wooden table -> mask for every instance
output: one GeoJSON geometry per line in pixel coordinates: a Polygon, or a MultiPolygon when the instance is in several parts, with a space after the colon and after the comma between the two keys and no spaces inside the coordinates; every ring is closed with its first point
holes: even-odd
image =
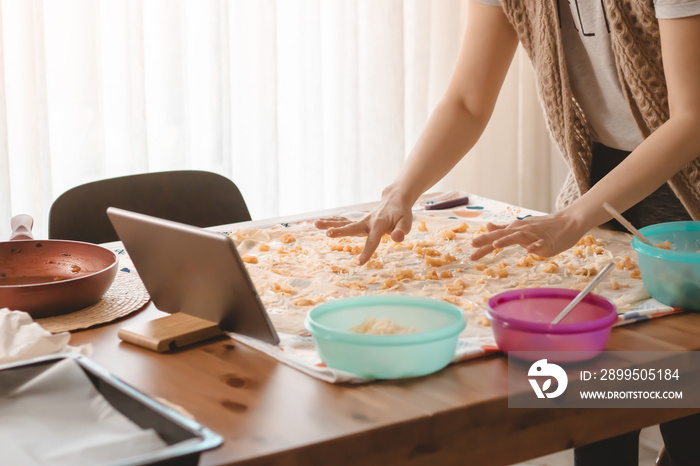
{"type": "MultiPolygon", "coordinates": [[[[383,381],[360,386],[338,386],[319,381],[241,344],[225,338],[169,354],[157,354],[119,341],[116,334],[119,327],[159,316],[161,312],[150,306],[146,310],[120,322],[73,334],[71,344],[92,343],[94,351],[92,359],[151,397],[161,397],[186,409],[201,423],[224,437],[224,446],[203,455],[200,464],[388,464],[398,462],[409,464],[473,464],[488,465],[509,464],[580,445],[696,412],[691,410],[639,409],[508,409],[507,404],[507,359],[499,354],[452,365],[433,375],[409,380],[383,381]]],[[[700,350],[700,313],[674,315],[614,329],[608,345],[608,350],[700,350]]]]}
{"type": "MultiPolygon", "coordinates": [[[[146,309],[118,322],[73,334],[71,345],[91,343],[94,351],[91,358],[120,378],[150,396],[162,398],[183,407],[199,422],[224,437],[224,445],[201,456],[200,465],[236,464],[295,465],[356,464],[445,464],[506,465],[566,449],[697,412],[690,409],[508,409],[507,358],[499,354],[454,364],[433,375],[414,379],[376,382],[360,386],[334,385],[317,380],[244,345],[224,337],[169,354],[157,354],[120,341],[116,332],[121,327],[164,315],[150,304],[146,309]]],[[[700,313],[683,313],[614,329],[606,349],[622,351],[681,350],[700,350],[700,313]]]]}

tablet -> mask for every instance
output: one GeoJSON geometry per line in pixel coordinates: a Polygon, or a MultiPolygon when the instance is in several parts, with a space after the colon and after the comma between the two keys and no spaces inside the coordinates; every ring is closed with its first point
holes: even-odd
{"type": "Polygon", "coordinates": [[[176,222],[116,208],[108,207],[107,214],[153,301],[156,308],[169,314],[183,313],[218,324],[221,330],[235,332],[273,344],[280,342],[278,336],[248,274],[232,239],[223,234],[176,222]]]}

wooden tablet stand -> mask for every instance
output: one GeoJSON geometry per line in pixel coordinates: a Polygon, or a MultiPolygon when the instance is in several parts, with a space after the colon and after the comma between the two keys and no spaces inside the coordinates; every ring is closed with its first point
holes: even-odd
{"type": "Polygon", "coordinates": [[[179,348],[223,334],[218,324],[192,315],[181,313],[177,313],[119,329],[118,336],[123,341],[160,353],[179,348]]]}

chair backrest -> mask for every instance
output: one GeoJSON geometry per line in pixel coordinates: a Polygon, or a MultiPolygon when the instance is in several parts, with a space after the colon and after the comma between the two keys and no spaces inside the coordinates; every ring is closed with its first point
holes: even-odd
{"type": "Polygon", "coordinates": [[[96,181],[75,187],[62,194],[53,202],[49,215],[49,238],[101,243],[115,241],[118,237],[106,214],[106,208],[112,206],[199,227],[206,227],[250,220],[250,215],[244,200],[238,188],[230,179],[212,172],[192,170],[137,174],[96,181]]]}

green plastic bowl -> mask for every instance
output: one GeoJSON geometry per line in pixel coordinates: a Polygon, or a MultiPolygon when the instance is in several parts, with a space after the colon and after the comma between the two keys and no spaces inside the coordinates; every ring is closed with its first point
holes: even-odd
{"type": "Polygon", "coordinates": [[[454,357],[459,334],[466,326],[462,312],[458,307],[446,302],[427,298],[397,295],[380,295],[343,298],[321,304],[310,311],[305,322],[306,329],[311,333],[321,360],[329,367],[370,379],[389,379],[420,376],[436,372],[449,364],[454,357]],[[416,329],[418,333],[399,335],[377,335],[352,333],[348,329],[360,323],[367,317],[390,320],[399,325],[416,329]]]}
{"type": "Polygon", "coordinates": [[[631,245],[636,250],[640,269],[645,288],[653,298],[662,303],[673,307],[696,310],[700,310],[700,252],[700,222],[696,221],[661,223],[641,228],[640,232],[654,244],[662,243],[667,240],[673,245],[674,250],[667,250],[644,244],[636,238],[632,239],[631,245]]]}

